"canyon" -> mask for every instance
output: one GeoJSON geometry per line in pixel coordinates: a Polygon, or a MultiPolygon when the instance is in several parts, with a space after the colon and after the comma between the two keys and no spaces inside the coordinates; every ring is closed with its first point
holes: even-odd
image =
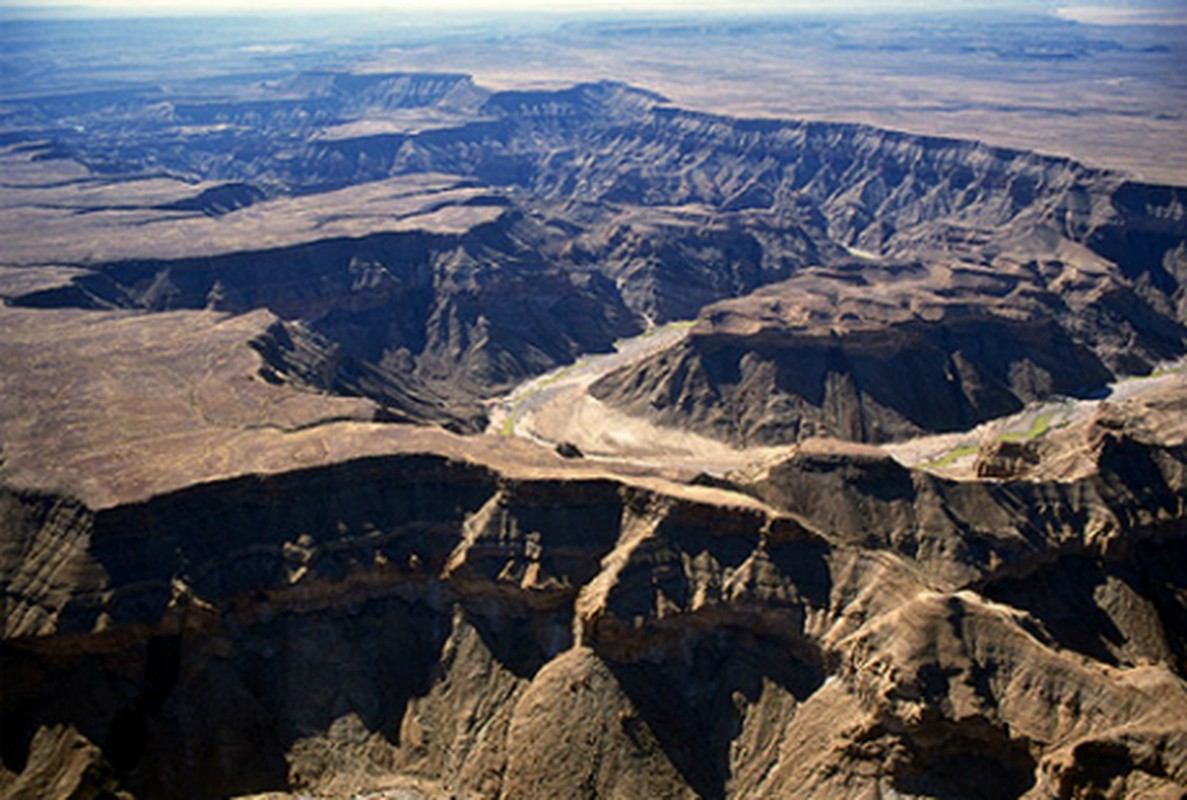
{"type": "Polygon", "coordinates": [[[335,68],[253,49],[235,71],[184,73],[174,82],[103,79],[77,92],[49,84],[4,93],[0,131],[0,586],[2,590],[0,795],[13,798],[248,797],[1181,797],[1187,780],[1187,377],[1176,367],[1187,353],[1187,188],[1002,145],[844,122],[730,115],[685,107],[650,89],[615,80],[496,88],[463,73],[335,68]],[[955,433],[1065,397],[1098,399],[1130,377],[1162,375],[1031,434],[983,441],[960,475],[890,455],[921,436],[955,433]],[[597,449],[640,430],[672,450],[597,449]]]}

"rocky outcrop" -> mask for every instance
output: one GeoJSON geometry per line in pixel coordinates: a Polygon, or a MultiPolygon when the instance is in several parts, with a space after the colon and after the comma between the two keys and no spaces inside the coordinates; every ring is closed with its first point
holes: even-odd
{"type": "Polygon", "coordinates": [[[266,194],[257,187],[243,183],[226,183],[201,191],[198,196],[160,205],[159,209],[171,211],[197,211],[212,217],[218,217],[249,206],[264,199],[266,194]]]}
{"type": "Polygon", "coordinates": [[[742,442],[798,439],[819,432],[876,440],[971,423],[1038,397],[1075,390],[1184,352],[1182,192],[1137,184],[1060,159],[847,125],[739,120],[672,109],[656,96],[610,82],[554,91],[486,93],[464,77],[312,74],[260,87],[253,99],[151,105],[176,131],[165,154],[130,132],[140,94],[40,100],[41,113],[76,115],[44,154],[127,174],[153,164],[210,181],[179,208],[163,196],[125,211],[178,231],[233,230],[217,247],[187,242],[162,255],[98,259],[15,292],[5,312],[0,523],[2,795],[215,798],[271,791],[330,796],[382,790],[432,797],[1120,796],[1180,792],[1187,783],[1187,552],[1187,394],[1180,380],[1163,393],[1105,407],[1092,422],[1053,432],[1032,455],[986,454],[991,478],[956,483],[901,466],[874,448],[811,440],[761,471],[682,484],[639,465],[562,458],[522,442],[373,423],[374,418],[477,428],[476,400],[659,322],[708,306],[685,343],[603,381],[602,395],[742,442]],[[241,246],[250,221],[276,200],[242,187],[259,185],[289,197],[309,225],[241,246]],[[350,201],[296,202],[330,188],[431,171],[457,177],[370,187],[350,201]],[[416,122],[392,113],[387,131],[358,131],[367,109],[417,109],[416,122]],[[360,233],[337,217],[357,214],[382,229],[360,233]],[[114,127],[101,114],[113,97],[128,106],[114,127]],[[372,398],[370,402],[287,391],[286,386],[372,398]]]}
{"type": "Polygon", "coordinates": [[[520,239],[543,236],[541,226],[510,211],[491,223],[479,225],[459,236],[417,232],[320,241],[291,247],[167,261],[135,261],[113,264],[72,284],[20,299],[16,304],[37,307],[69,306],[142,308],[154,311],[197,309],[239,313],[266,307],[285,320],[256,341],[269,379],[315,390],[373,399],[386,409],[386,418],[476,432],[486,424],[477,400],[508,390],[513,384],[589,352],[609,350],[615,340],[641,331],[639,319],[623,305],[612,283],[596,271],[552,265],[520,239]]]}
{"type": "Polygon", "coordinates": [[[1020,441],[1002,440],[986,444],[979,449],[974,469],[978,478],[1017,479],[1026,477],[1032,468],[1041,462],[1040,443],[1036,441],[1020,441]]]}
{"type": "MultiPolygon", "coordinates": [[[[1108,347],[1095,352],[1076,339],[1065,302],[1024,273],[1002,274],[956,265],[910,265],[885,269],[855,263],[844,269],[806,270],[789,280],[760,290],[748,297],[707,306],[683,343],[608,374],[590,388],[595,397],[667,426],[686,427],[742,445],[781,444],[822,436],[877,443],[933,432],[964,430],[983,421],[1019,411],[1032,400],[1087,391],[1109,379],[1108,347]]],[[[1136,338],[1128,357],[1139,360],[1142,349],[1157,351],[1163,340],[1136,338]]]]}
{"type": "Polygon", "coordinates": [[[394,786],[415,796],[548,797],[647,793],[689,797],[822,796],[877,790],[935,796],[1117,796],[1187,787],[1185,748],[1187,604],[1182,559],[1187,466],[1182,394],[1112,405],[1090,424],[1061,431],[1035,472],[1073,446],[1090,465],[1074,481],[955,482],[904,469],[872,448],[816,442],[733,491],[604,476],[518,475],[429,453],[351,461],[298,471],[228,479],[101,509],[44,493],[6,491],[3,504],[5,609],[3,723],[4,793],[64,795],[80,786],[141,796],[207,797],[275,790],[335,795],[394,786]]]}
{"type": "Polygon", "coordinates": [[[345,396],[369,398],[380,404],[375,417],[379,421],[427,424],[436,424],[453,431],[475,433],[485,427],[485,415],[476,403],[467,403],[465,399],[450,400],[426,385],[412,373],[344,353],[341,345],[301,321],[289,322],[277,321],[250,343],[263,359],[260,375],[268,382],[314,392],[328,392],[345,396]]]}
{"type": "Polygon", "coordinates": [[[933,432],[964,430],[986,420],[1020,411],[1028,401],[1087,390],[1109,376],[1091,354],[1069,342],[1053,325],[974,319],[910,326],[835,339],[810,335],[769,342],[693,333],[682,346],[607,377],[593,387],[593,396],[671,427],[686,427],[744,446],[785,444],[816,436],[833,436],[861,442],[887,442],[933,432]]]}
{"type": "MultiPolygon", "coordinates": [[[[856,125],[736,119],[673,108],[656,94],[609,81],[554,90],[486,92],[461,75],[298,74],[269,88],[267,99],[172,104],[166,123],[214,126],[161,155],[156,137],[128,146],[129,132],[94,113],[84,139],[62,132],[83,164],[94,158],[172,167],[218,183],[182,200],[148,207],[157,213],[213,215],[228,223],[268,206],[256,186],[270,185],[270,194],[310,195],[391,180],[450,176],[450,187],[424,185],[421,207],[409,212],[403,193],[369,195],[357,208],[317,210],[305,242],[267,247],[239,241],[231,252],[165,257],[91,263],[95,274],[14,300],[17,304],[243,311],[265,308],[314,332],[292,348],[278,335],[263,345],[273,375],[294,385],[375,399],[394,418],[472,431],[482,426],[476,403],[656,323],[691,318],[718,300],[683,347],[602,384],[597,396],[635,412],[743,443],[789,442],[821,433],[869,442],[956,429],[1017,409],[1031,398],[1074,392],[1120,374],[1141,373],[1187,350],[1184,286],[1187,231],[1182,190],[1137,183],[1063,159],[856,125]],[[749,316],[770,294],[728,302],[789,278],[781,303],[815,314],[823,298],[843,295],[864,307],[779,333],[768,318],[757,340],[720,326],[717,316],[749,316]],[[376,213],[377,204],[399,205],[410,221],[404,231],[342,236],[316,233],[343,218],[376,213]],[[898,269],[921,258],[928,278],[899,281],[898,269]],[[400,128],[390,113],[411,108],[421,122],[400,128]],[[437,212],[453,215],[448,233],[430,221],[437,212]],[[878,254],[855,266],[849,246],[878,254]],[[884,301],[920,312],[909,320],[884,301]]],[[[132,109],[147,98],[124,98],[132,109]]]]}

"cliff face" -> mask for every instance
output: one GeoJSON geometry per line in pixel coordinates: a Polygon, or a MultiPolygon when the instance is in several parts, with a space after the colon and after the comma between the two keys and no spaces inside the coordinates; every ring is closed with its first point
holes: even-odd
{"type": "Polygon", "coordinates": [[[1051,285],[1034,266],[1006,265],[993,269],[941,262],[883,267],[854,263],[839,268],[802,270],[793,278],[738,299],[707,306],[683,343],[610,373],[591,387],[593,396],[671,427],[688,427],[742,445],[789,443],[820,435],[867,442],[884,442],[934,432],[965,430],[981,422],[1021,410],[1026,403],[1056,395],[1076,395],[1100,385],[1127,366],[1149,371],[1158,361],[1179,353],[1186,329],[1104,274],[1076,285],[1051,285]]]}
{"type": "Polygon", "coordinates": [[[593,387],[593,395],[666,425],[691,428],[745,446],[789,443],[820,435],[867,442],[884,442],[936,431],[966,430],[985,420],[1020,411],[1027,402],[1057,394],[1074,394],[1106,380],[1110,374],[1091,352],[1074,344],[1056,325],[1043,321],[1018,322],[974,315],[971,319],[916,323],[835,338],[812,335],[763,338],[695,334],[680,346],[633,367],[608,376],[593,387]]]}
{"type": "Polygon", "coordinates": [[[709,166],[721,158],[734,166],[729,185],[764,209],[809,204],[826,221],[831,240],[881,253],[882,263],[833,264],[834,270],[801,269],[788,281],[703,308],[691,336],[677,348],[610,375],[592,389],[598,398],[666,425],[684,426],[740,444],[787,443],[818,434],[871,442],[963,428],[1016,409],[1033,398],[1084,391],[1109,373],[1149,372],[1157,362],[1184,353],[1184,257],[1187,232],[1181,190],[1124,183],[1065,161],[984,148],[975,144],[917,138],[847,126],[748,123],[659,111],[647,145],[625,138],[588,170],[637,177],[632,202],[700,202],[729,207],[726,187],[709,166]],[[690,156],[712,152],[712,158],[686,166],[690,156]],[[682,175],[679,182],[663,180],[669,169],[682,175]]]}
{"type": "MultiPolygon", "coordinates": [[[[474,431],[484,424],[478,402],[656,323],[695,316],[710,303],[749,297],[761,287],[789,280],[782,303],[814,311],[813,294],[864,298],[869,322],[903,322],[877,350],[840,317],[771,345],[774,324],[752,343],[714,326],[714,315],[751,313],[736,305],[710,310],[685,347],[602,384],[598,397],[630,410],[741,442],[788,442],[820,432],[869,442],[964,426],[1018,407],[1029,399],[1088,387],[1112,375],[1140,373],[1185,351],[1187,232],[1182,189],[1141,184],[1058,158],[852,125],[735,119],[675,109],[652,93],[608,81],[549,91],[487,92],[459,75],[353,75],[314,71],[272,86],[270,99],[173,104],[163,124],[216,127],[166,150],[150,135],[121,150],[127,131],[94,113],[89,137],[61,134],[74,159],[92,167],[115,152],[127,173],[167,166],[214,182],[193,196],[140,208],[152,221],[193,231],[157,258],[101,258],[88,249],[80,256],[96,274],[14,298],[19,305],[246,311],[265,307],[291,324],[260,341],[272,378],[299,386],[377,400],[388,418],[474,431]],[[871,311],[888,282],[856,275],[849,247],[865,252],[870,273],[922,261],[933,277],[895,295],[901,305],[940,308],[916,323],[871,311]],[[304,228],[263,228],[268,247],[260,242],[262,216],[304,220],[304,228]],[[810,272],[819,266],[844,272],[832,282],[810,272]]],[[[133,94],[124,101],[133,110],[150,102],[133,94]]]]}
{"type": "Polygon", "coordinates": [[[372,458],[277,474],[232,478],[100,509],[43,493],[6,491],[3,498],[5,607],[2,781],[10,798],[123,791],[146,797],[210,797],[275,790],[339,794],[397,786],[420,796],[820,796],[888,790],[925,796],[1136,796],[1187,786],[1186,690],[1187,576],[1182,571],[1187,490],[1186,410],[1180,393],[1112,407],[1054,443],[1084,460],[1079,478],[1058,482],[954,483],[907,470],[877,453],[813,444],[733,492],[611,477],[513,476],[480,464],[428,454],[372,458]]]}
{"type": "Polygon", "coordinates": [[[560,457],[522,441],[448,435],[482,426],[481,399],[661,321],[701,313],[685,342],[602,379],[594,392],[629,409],[747,443],[799,440],[821,433],[876,441],[968,425],[1037,398],[1079,390],[1185,352],[1183,192],[1133,183],[1059,159],[849,125],[739,120],[675,110],[654,95],[609,82],[553,91],[487,93],[462,76],[307,74],[253,89],[253,99],[166,104],[113,90],[126,112],[113,124],[100,97],[39,101],[45,119],[70,118],[58,141],[0,157],[137,179],[131,206],[104,207],[110,186],[40,186],[61,208],[39,208],[0,278],[0,589],[3,593],[0,792],[8,797],[217,797],[271,791],[336,796],[387,789],[427,797],[1167,796],[1187,786],[1187,551],[1187,385],[1115,405],[1021,453],[984,452],[982,481],[954,482],[902,467],[874,449],[812,440],[751,476],[713,479],[717,489],[673,482],[677,471],[560,457]],[[206,182],[186,189],[144,175],[154,164],[206,182]],[[166,120],[143,136],[123,122],[151,109],[166,120]],[[126,241],[130,224],[155,226],[152,241],[126,241]]]}
{"type": "Polygon", "coordinates": [[[422,231],[319,241],[265,251],[248,251],[169,261],[117,262],[68,286],[46,290],[16,301],[23,306],[131,307],[156,311],[197,308],[238,314],[265,307],[287,321],[258,340],[271,379],[313,389],[369,398],[386,407],[389,417],[423,423],[441,423],[473,433],[485,423],[475,400],[504,391],[519,381],[588,352],[608,349],[614,340],[639,332],[639,324],[607,279],[595,271],[554,265],[519,238],[543,237],[542,226],[510,212],[459,234],[436,234],[422,231]]]}

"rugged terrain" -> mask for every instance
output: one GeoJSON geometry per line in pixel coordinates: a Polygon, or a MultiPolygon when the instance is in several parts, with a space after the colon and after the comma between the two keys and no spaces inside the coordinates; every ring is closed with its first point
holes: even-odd
{"type": "Polygon", "coordinates": [[[970,428],[1044,400],[1100,394],[1110,381],[1154,373],[1187,350],[1187,219],[1183,191],[1059,156],[849,123],[739,117],[691,110],[648,89],[606,80],[559,86],[492,87],[461,73],[338,68],[301,49],[241,49],[230,32],[217,60],[181,64],[170,82],[136,64],[88,80],[10,59],[0,112],[0,624],[0,795],[13,798],[290,796],[489,797],[1183,797],[1187,777],[1187,378],[1175,373],[1033,436],[986,441],[965,480],[905,466],[875,444],[970,428]],[[631,420],[540,446],[518,424],[529,411],[558,429],[592,420],[631,420]],[[588,447],[638,431],[678,443],[656,454],[588,447]],[[580,360],[639,336],[604,372],[580,360]]]}
{"type": "MultiPolygon", "coordinates": [[[[908,470],[873,448],[810,442],[761,475],[719,490],[613,475],[502,442],[477,447],[449,434],[338,421],[271,444],[273,460],[246,474],[197,480],[179,488],[121,486],[114,474],[74,495],[31,488],[5,490],[5,792],[9,797],[86,796],[98,791],[202,797],[282,789],[335,794],[399,787],[428,796],[829,796],[894,791],[915,796],[1168,796],[1187,783],[1183,540],[1187,490],[1187,409],[1181,380],[1169,391],[1112,407],[1087,424],[1062,431],[1024,482],[955,483],[908,470]],[[343,460],[325,448],[359,438],[379,454],[343,460]],[[314,444],[311,466],[287,466],[314,444]],[[1060,469],[1060,481],[1043,479],[1045,465],[1060,469]]],[[[269,443],[259,430],[240,434],[249,453],[269,443]]]]}
{"type": "MultiPolygon", "coordinates": [[[[55,256],[92,271],[56,287],[13,297],[15,305],[242,311],[266,307],[283,320],[258,343],[278,381],[377,399],[391,419],[441,423],[471,433],[483,427],[476,402],[653,324],[693,316],[707,304],[791,278],[757,298],[710,309],[684,348],[594,388],[599,398],[742,442],[779,443],[818,433],[866,441],[965,427],[1044,396],[1090,388],[1109,376],[1142,372],[1185,351],[1187,220],[1180,190],[1139,184],[1067,161],[952,140],[926,139],[852,125],[736,120],[673,109],[651,94],[608,82],[555,91],[484,92],[462,76],[313,75],[268,88],[276,99],[168,106],[167,130],[201,128],[182,149],[160,148],[166,135],[151,128],[153,151],[105,140],[101,116],[82,138],[12,147],[6,157],[18,167],[50,157],[105,170],[116,151],[130,170],[149,162],[225,180],[179,200],[117,206],[69,204],[13,213],[14,258],[33,258],[63,225],[69,240],[55,256]],[[313,134],[355,107],[471,115],[459,125],[344,138],[313,134]],[[173,235],[134,252],[164,255],[133,258],[123,231],[129,224],[169,226],[173,235]],[[862,329],[879,339],[878,364],[912,361],[911,372],[890,366],[874,377],[862,375],[862,329]],[[827,333],[836,343],[777,342],[779,326],[827,333]],[[301,221],[267,232],[276,245],[260,248],[250,233],[272,216],[301,221]],[[214,168],[207,148],[223,147],[226,126],[249,127],[214,168]],[[995,330],[995,352],[976,352],[968,345],[985,325],[995,330]],[[76,236],[78,212],[98,214],[95,237],[76,236]],[[271,199],[252,183],[280,182],[292,196],[271,199]],[[887,264],[854,265],[851,247],[887,264]],[[840,295],[850,298],[834,323],[826,319],[840,295]],[[283,99],[308,82],[313,100],[283,99]],[[771,347],[796,348],[794,360],[773,357],[771,347]],[[918,390],[934,400],[928,408],[906,396],[918,390]],[[903,331],[892,345],[879,331],[903,331]],[[757,375],[734,374],[744,360],[757,375]]],[[[157,107],[134,92],[126,104],[157,107]]]]}

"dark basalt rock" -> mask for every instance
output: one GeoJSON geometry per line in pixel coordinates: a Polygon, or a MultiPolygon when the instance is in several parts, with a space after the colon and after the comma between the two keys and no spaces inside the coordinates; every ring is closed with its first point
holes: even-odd
{"type": "Polygon", "coordinates": [[[569,459],[583,458],[584,454],[578,446],[571,442],[566,442],[557,443],[555,450],[559,456],[569,459]]]}

